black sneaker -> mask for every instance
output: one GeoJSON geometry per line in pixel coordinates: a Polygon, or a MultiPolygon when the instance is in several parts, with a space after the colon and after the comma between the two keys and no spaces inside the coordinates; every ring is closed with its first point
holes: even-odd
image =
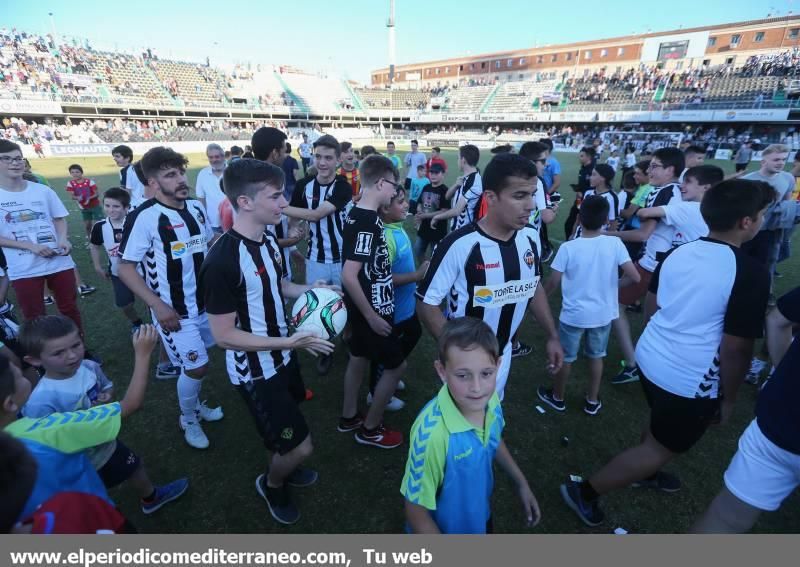
{"type": "Polygon", "coordinates": [[[261,474],[256,480],[256,489],[259,495],[264,499],[273,518],[280,523],[287,525],[295,524],[300,519],[300,514],[297,508],[292,502],[286,485],[279,488],[274,488],[267,486],[265,474],[261,474]]]}
{"type": "Polygon", "coordinates": [[[89,295],[97,291],[96,288],[90,285],[81,285],[78,289],[80,297],[84,297],[89,295]]]}
{"type": "Polygon", "coordinates": [[[316,483],[319,477],[318,472],[310,468],[299,466],[287,477],[286,482],[293,487],[307,487],[316,483]]]}
{"type": "Polygon", "coordinates": [[[681,488],[682,485],[680,479],[674,475],[663,471],[659,471],[654,478],[646,479],[632,483],[630,487],[637,488],[647,488],[656,489],[670,493],[678,492],[681,488]]]}
{"type": "Polygon", "coordinates": [[[326,376],[329,372],[332,365],[333,359],[333,354],[329,355],[319,355],[317,362],[317,371],[320,376],[326,376]]]}
{"type": "Polygon", "coordinates": [[[627,383],[636,382],[640,380],[639,368],[635,366],[631,368],[624,367],[622,371],[611,380],[611,383],[615,385],[625,384],[627,383]]]}
{"type": "Polygon", "coordinates": [[[521,342],[517,342],[516,345],[512,345],[512,358],[524,356],[529,354],[534,350],[531,346],[521,342]]]}
{"type": "Polygon", "coordinates": [[[553,396],[553,389],[548,389],[543,386],[539,386],[537,390],[537,394],[540,400],[541,400],[557,411],[561,412],[565,411],[566,407],[564,400],[556,400],[553,396]]]}
{"type": "Polygon", "coordinates": [[[44,305],[46,306],[50,306],[55,304],[54,300],[52,296],[45,296],[43,299],[44,305]]]}
{"type": "Polygon", "coordinates": [[[337,427],[337,431],[344,433],[355,431],[361,428],[363,424],[364,418],[361,414],[357,413],[353,418],[349,418],[340,417],[339,422],[337,427]]]}
{"type": "Polygon", "coordinates": [[[592,527],[600,525],[604,520],[604,513],[599,507],[598,501],[585,501],[581,495],[581,482],[570,479],[559,487],[563,499],[569,508],[572,509],[585,524],[592,527]]]}
{"type": "Polygon", "coordinates": [[[591,415],[596,415],[602,407],[602,402],[598,399],[595,403],[585,398],[585,404],[583,410],[586,414],[591,415]]]}

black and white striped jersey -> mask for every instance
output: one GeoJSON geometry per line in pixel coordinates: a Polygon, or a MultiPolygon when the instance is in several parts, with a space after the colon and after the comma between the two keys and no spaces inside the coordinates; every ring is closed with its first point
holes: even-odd
{"type": "Polygon", "coordinates": [[[122,238],[123,228],[117,228],[113,226],[111,219],[107,217],[106,219],[96,222],[93,226],[90,235],[90,243],[93,245],[102,246],[106,251],[108,258],[108,270],[111,275],[118,276],[119,252],[120,243],[122,238]]]}
{"type": "Polygon", "coordinates": [[[337,263],[341,262],[343,227],[346,216],[345,210],[352,197],[352,188],[344,176],[336,176],[329,185],[321,185],[315,177],[307,177],[297,182],[291,201],[291,206],[313,210],[318,208],[320,204],[327,201],[335,206],[336,212],[315,222],[309,222],[309,229],[307,259],[313,261],[321,263],[337,263]]]}
{"type": "MultiPolygon", "coordinates": [[[[281,222],[276,225],[267,225],[266,228],[267,232],[271,233],[279,240],[285,239],[288,237],[289,229],[289,218],[285,215],[281,215],[281,222]]],[[[283,273],[282,277],[290,281],[292,280],[291,253],[295,248],[295,246],[280,247],[281,260],[282,258],[283,273]]]]}
{"type": "Polygon", "coordinates": [[[636,345],[635,358],[639,367],[651,382],[674,395],[689,398],[716,398],[720,396],[720,347],[724,334],[749,339],[761,338],[769,293],[768,271],[753,258],[730,244],[705,237],[670,250],[658,265],[650,282],[649,291],[655,294],[659,309],[649,321],[636,345]]]}
{"type": "Polygon", "coordinates": [[[465,176],[461,187],[458,192],[456,203],[462,196],[466,201],[466,208],[453,220],[453,231],[457,230],[477,220],[477,216],[481,197],[483,193],[482,180],[480,173],[476,171],[465,176]]]}
{"type": "Polygon", "coordinates": [[[447,301],[445,314],[448,319],[466,316],[476,317],[486,322],[496,333],[501,349],[505,349],[521,323],[529,303],[533,297],[541,276],[540,254],[541,246],[538,232],[530,225],[517,232],[507,241],[498,241],[482,231],[478,223],[473,223],[447,235],[437,246],[425,276],[418,286],[417,298],[427,304],[439,306],[443,300],[447,301]]]}
{"type": "Polygon", "coordinates": [[[213,233],[204,208],[199,201],[192,199],[186,200],[183,209],[176,209],[163,204],[156,199],[150,199],[127,216],[118,253],[124,260],[144,264],[144,279],[150,289],[183,318],[194,318],[205,311],[204,302],[197,290],[197,279],[213,233]]]}
{"type": "MultiPolygon", "coordinates": [[[[200,272],[200,280],[208,313],[215,315],[236,313],[237,327],[245,332],[264,337],[286,337],[288,333],[281,282],[283,271],[281,252],[275,236],[264,232],[261,242],[251,241],[232,229],[221,236],[211,248],[200,272]]],[[[228,350],[225,354],[230,381],[235,385],[261,377],[268,379],[275,375],[280,368],[289,362],[291,350],[281,350],[250,352],[228,350]]]]}

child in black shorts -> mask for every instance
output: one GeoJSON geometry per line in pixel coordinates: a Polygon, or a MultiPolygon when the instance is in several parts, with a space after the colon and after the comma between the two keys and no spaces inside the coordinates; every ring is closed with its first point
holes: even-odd
{"type": "Polygon", "coordinates": [[[343,257],[342,280],[352,334],[349,345],[350,357],[345,376],[343,408],[338,427],[339,432],[354,432],[357,443],[388,449],[399,446],[403,441],[402,433],[385,427],[382,422],[385,406],[394,394],[400,377],[406,366],[405,360],[406,354],[397,336],[397,329],[393,327],[395,306],[391,264],[382,222],[378,214],[379,207],[389,206],[399,187],[397,170],[388,158],[376,155],[367,157],[361,165],[362,198],[349,214],[343,231],[343,257]],[[370,361],[381,364],[384,370],[373,394],[373,402],[364,418],[358,413],[357,400],[361,383],[368,370],[370,361]]]}

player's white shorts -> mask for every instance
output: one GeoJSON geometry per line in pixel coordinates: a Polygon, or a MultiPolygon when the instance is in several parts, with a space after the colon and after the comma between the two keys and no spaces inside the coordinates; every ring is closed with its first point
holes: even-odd
{"type": "Polygon", "coordinates": [[[504,389],[506,385],[510,371],[512,355],[512,341],[509,341],[502,353],[502,358],[500,366],[498,369],[496,377],[496,391],[500,400],[502,401],[504,397],[504,389]]]}
{"type": "Polygon", "coordinates": [[[158,323],[157,319],[153,317],[154,324],[161,335],[170,360],[173,365],[182,367],[186,370],[193,370],[208,364],[209,360],[207,350],[216,344],[210,330],[207,315],[204,313],[194,318],[180,320],[181,330],[172,332],[165,331],[158,323]]]}
{"type": "Polygon", "coordinates": [[[754,418],[739,440],[739,448],[724,475],[725,484],[729,491],[740,500],[761,510],[770,511],[777,510],[785,498],[790,495],[800,483],[800,456],[778,447],[763,434],[754,418]]]}

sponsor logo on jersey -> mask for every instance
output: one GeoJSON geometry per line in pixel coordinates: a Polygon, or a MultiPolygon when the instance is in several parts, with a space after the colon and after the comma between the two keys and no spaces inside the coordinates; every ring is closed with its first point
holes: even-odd
{"type": "Polygon", "coordinates": [[[173,225],[168,225],[164,228],[167,230],[174,230],[186,227],[184,223],[179,223],[181,224],[173,225]]]}
{"type": "Polygon", "coordinates": [[[501,284],[485,286],[475,286],[473,296],[473,307],[488,307],[495,308],[510,304],[517,303],[530,300],[533,296],[537,287],[540,278],[538,276],[527,280],[513,280],[501,284]]]}
{"type": "Polygon", "coordinates": [[[500,262],[498,260],[498,262],[486,264],[476,264],[475,267],[478,270],[486,270],[500,268],[501,266],[500,262]]]}
{"type": "Polygon", "coordinates": [[[206,238],[201,235],[192,238],[186,241],[175,241],[170,244],[171,254],[173,260],[181,259],[182,257],[199,252],[205,252],[207,247],[206,244],[206,238]]]}

